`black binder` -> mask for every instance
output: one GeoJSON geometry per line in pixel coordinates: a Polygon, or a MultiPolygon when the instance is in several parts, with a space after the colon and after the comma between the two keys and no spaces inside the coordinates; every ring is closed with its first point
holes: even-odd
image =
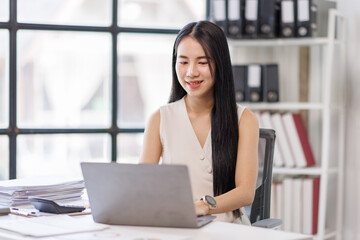
{"type": "Polygon", "coordinates": [[[245,4],[244,23],[244,36],[248,38],[254,38],[257,36],[258,22],[258,0],[245,0],[245,4]]]}
{"type": "Polygon", "coordinates": [[[246,78],[246,72],[247,66],[245,65],[233,65],[232,68],[234,81],[235,91],[235,97],[237,102],[240,102],[245,101],[245,96],[246,78]]]}
{"type": "Polygon", "coordinates": [[[252,64],[247,66],[247,82],[246,91],[245,98],[246,96],[246,101],[253,102],[259,102],[263,101],[261,77],[261,65],[257,64],[252,64]]]}
{"type": "Polygon", "coordinates": [[[312,6],[311,0],[296,0],[296,36],[299,37],[309,37],[312,35],[311,26],[311,4],[312,6]]]}
{"type": "Polygon", "coordinates": [[[241,38],[242,34],[243,24],[243,20],[242,20],[244,12],[244,6],[243,1],[245,0],[228,0],[228,5],[227,3],[228,9],[227,14],[228,24],[227,22],[228,29],[227,33],[230,38],[241,38]]]}
{"type": "Polygon", "coordinates": [[[262,65],[262,76],[263,96],[263,101],[266,102],[278,102],[279,100],[279,80],[278,65],[276,64],[264,64],[266,65],[262,65]]]}
{"type": "Polygon", "coordinates": [[[276,22],[275,16],[276,18],[276,11],[275,13],[276,4],[276,0],[259,0],[259,15],[258,17],[259,21],[259,25],[258,34],[260,37],[267,38],[274,38],[275,36],[276,22]]]}
{"type": "Polygon", "coordinates": [[[227,6],[227,0],[211,0],[211,18],[213,22],[222,28],[225,33],[226,33],[227,29],[227,23],[226,19],[227,13],[226,4],[227,6]]]}
{"type": "Polygon", "coordinates": [[[296,4],[295,0],[281,0],[280,5],[280,36],[284,38],[296,37],[295,36],[295,12],[296,4]]]}

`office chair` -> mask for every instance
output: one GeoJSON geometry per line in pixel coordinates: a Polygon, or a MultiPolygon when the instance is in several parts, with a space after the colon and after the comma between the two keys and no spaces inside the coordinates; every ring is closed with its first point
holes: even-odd
{"type": "Polygon", "coordinates": [[[271,192],[272,180],[273,158],[275,142],[276,135],[274,129],[265,129],[261,128],[259,131],[259,146],[258,159],[259,157],[258,165],[258,176],[255,195],[253,203],[250,206],[246,207],[250,221],[253,226],[269,228],[273,228],[281,225],[282,221],[279,219],[270,219],[270,204],[271,192]]]}

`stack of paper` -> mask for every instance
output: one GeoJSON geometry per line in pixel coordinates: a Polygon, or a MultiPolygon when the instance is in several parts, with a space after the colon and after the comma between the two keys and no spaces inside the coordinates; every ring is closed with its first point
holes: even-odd
{"type": "Polygon", "coordinates": [[[52,216],[41,217],[35,218],[25,218],[21,217],[5,218],[0,218],[0,229],[5,229],[10,231],[19,233],[26,236],[37,237],[42,237],[74,233],[82,232],[97,231],[109,228],[103,224],[94,223],[90,218],[82,219],[75,218],[65,215],[54,215],[52,216]]]}
{"type": "Polygon", "coordinates": [[[0,181],[0,207],[12,207],[22,205],[29,205],[31,204],[27,198],[32,197],[44,198],[57,201],[75,201],[81,199],[84,189],[84,180],[71,180],[62,178],[54,177],[39,177],[37,178],[19,179],[4,181],[0,181]]]}

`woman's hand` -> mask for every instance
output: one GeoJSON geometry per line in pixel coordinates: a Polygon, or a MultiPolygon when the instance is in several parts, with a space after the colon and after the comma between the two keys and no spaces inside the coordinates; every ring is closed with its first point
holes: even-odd
{"type": "Polygon", "coordinates": [[[196,215],[199,216],[209,215],[210,210],[209,208],[203,201],[199,200],[194,203],[195,207],[196,215]]]}

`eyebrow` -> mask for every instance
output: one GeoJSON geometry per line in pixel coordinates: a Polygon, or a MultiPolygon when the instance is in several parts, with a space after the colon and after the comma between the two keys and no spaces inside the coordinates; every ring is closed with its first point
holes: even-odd
{"type": "MultiPolygon", "coordinates": [[[[212,58],[204,56],[200,56],[195,59],[205,59],[209,60],[212,58]]],[[[184,58],[188,59],[189,57],[182,55],[177,56],[180,58],[184,58]]]]}

